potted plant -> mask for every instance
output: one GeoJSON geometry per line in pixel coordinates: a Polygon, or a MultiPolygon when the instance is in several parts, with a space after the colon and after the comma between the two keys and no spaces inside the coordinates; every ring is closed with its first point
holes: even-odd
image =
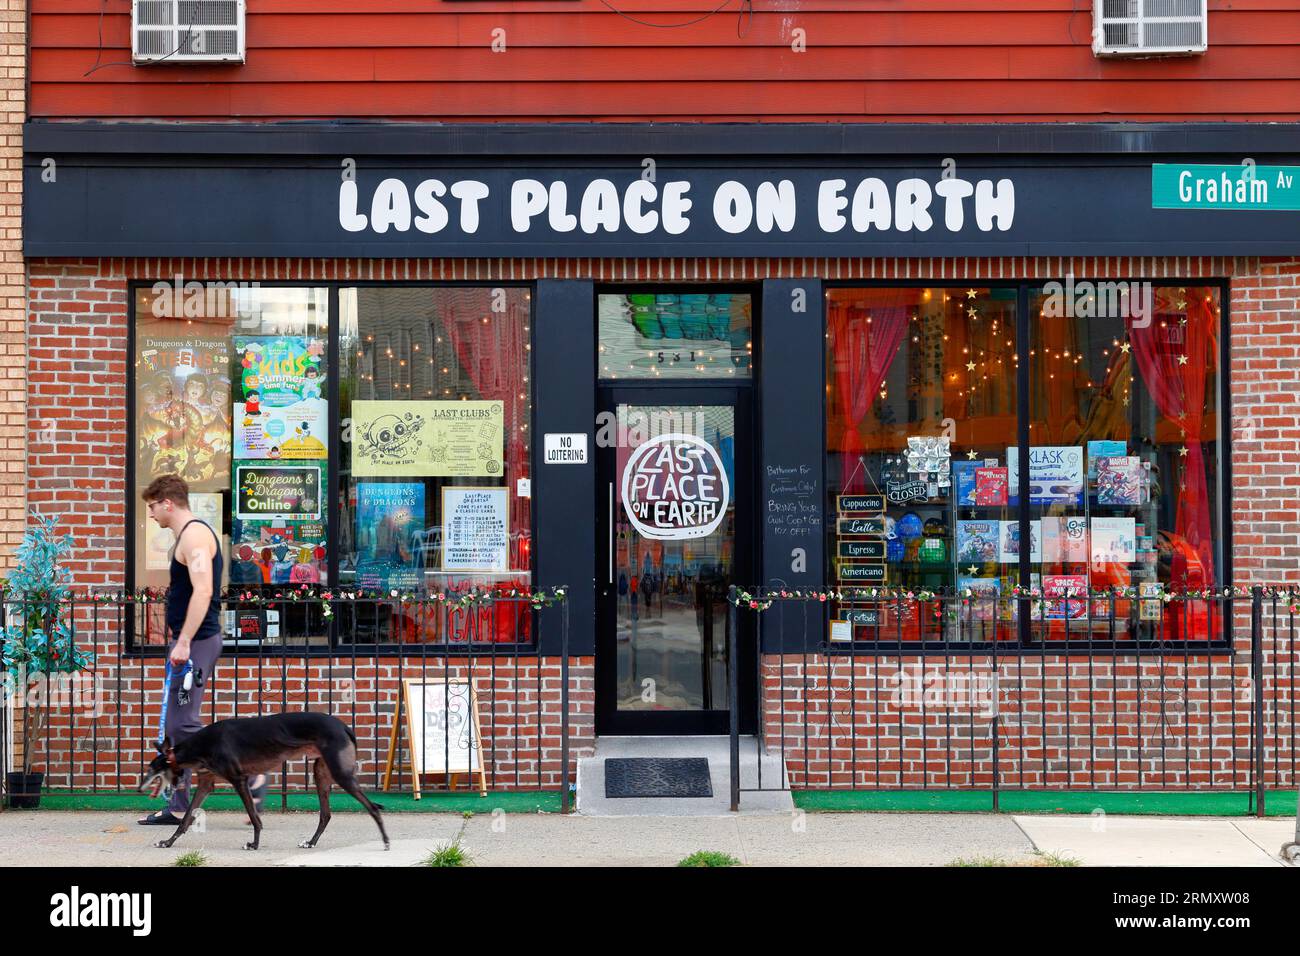
{"type": "Polygon", "coordinates": [[[59,562],[74,546],[73,537],[56,532],[56,521],[33,512],[34,519],[14,557],[14,570],[8,579],[0,582],[0,599],[3,603],[5,625],[0,633],[0,662],[3,666],[6,689],[27,702],[23,709],[21,770],[5,774],[6,805],[15,808],[37,808],[44,774],[31,770],[35,749],[49,709],[34,704],[39,697],[28,692],[40,682],[48,682],[50,675],[74,673],[86,667],[89,656],[75,647],[67,621],[70,571],[59,562]]]}

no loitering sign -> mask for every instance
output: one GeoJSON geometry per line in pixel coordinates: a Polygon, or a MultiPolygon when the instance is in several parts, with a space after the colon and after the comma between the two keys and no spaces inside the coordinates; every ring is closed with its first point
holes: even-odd
{"type": "Polygon", "coordinates": [[[588,459],[587,452],[587,433],[544,433],[544,464],[586,464],[588,459]]]}

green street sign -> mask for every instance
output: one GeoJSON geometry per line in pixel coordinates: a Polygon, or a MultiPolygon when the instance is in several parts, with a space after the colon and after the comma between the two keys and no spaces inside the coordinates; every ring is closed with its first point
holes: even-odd
{"type": "Polygon", "coordinates": [[[1169,209],[1196,209],[1300,211],[1300,167],[1239,165],[1231,166],[1205,165],[1153,164],[1152,169],[1152,208],[1169,209]]]}

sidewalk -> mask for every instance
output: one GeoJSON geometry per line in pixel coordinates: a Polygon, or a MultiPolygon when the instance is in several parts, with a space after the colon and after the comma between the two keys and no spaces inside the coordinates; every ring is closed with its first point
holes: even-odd
{"type": "Polygon", "coordinates": [[[1137,865],[1283,866],[1276,853],[1294,831],[1293,819],[1087,817],[925,813],[807,813],[680,817],[565,817],[549,814],[477,814],[467,820],[453,814],[390,814],[384,819],[393,842],[391,851],[383,852],[373,821],[359,813],[335,813],[318,849],[302,850],[296,845],[315,830],[315,813],[268,813],[259,852],[241,849],[252,832],[238,812],[208,813],[204,831],[185,834],[170,851],[152,845],[171,834],[170,828],[137,826],[132,812],[0,812],[0,866],[168,866],[185,851],[203,850],[210,866],[341,865],[411,866],[458,837],[473,865],[669,866],[698,850],[720,851],[755,866],[943,866],[959,860],[992,859],[1019,863],[1040,862],[1035,849],[1098,866],[1137,865]]]}

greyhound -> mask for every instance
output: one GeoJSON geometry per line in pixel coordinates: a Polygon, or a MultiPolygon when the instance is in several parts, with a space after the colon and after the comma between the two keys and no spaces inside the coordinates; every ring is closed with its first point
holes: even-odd
{"type": "Polygon", "coordinates": [[[158,747],[158,754],[149,765],[138,789],[156,798],[164,786],[176,786],[185,769],[194,769],[198,787],[175,834],[155,845],[167,849],[190,827],[195,813],[220,778],[232,784],[241,797],[254,827],[253,839],[245,849],[258,850],[262,825],[247,783],[250,777],[273,770],[288,760],[304,756],[314,758],[313,774],[320,803],[319,825],[312,837],[298,845],[303,848],[313,848],[330,821],[329,790],[333,781],[362,804],[379,827],[386,851],[391,846],[379,812],[382,808],[363,794],[355,779],[356,739],[349,727],[331,715],[315,712],[300,712],[219,721],[205,727],[174,746],[168,737],[158,747]]]}

